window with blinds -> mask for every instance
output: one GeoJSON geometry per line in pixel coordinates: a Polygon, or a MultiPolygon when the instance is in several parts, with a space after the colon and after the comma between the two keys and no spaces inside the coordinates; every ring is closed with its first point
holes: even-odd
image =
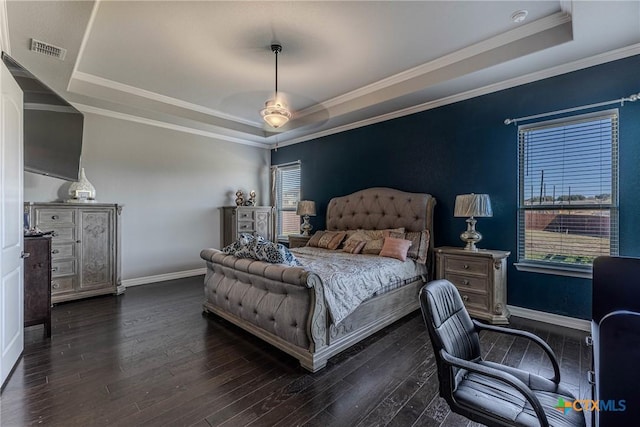
{"type": "Polygon", "coordinates": [[[276,234],[278,239],[285,239],[289,234],[300,234],[300,218],[296,213],[297,204],[300,199],[301,189],[301,170],[300,163],[281,166],[275,166],[275,172],[276,228],[276,234]]]}
{"type": "Polygon", "coordinates": [[[609,111],[520,126],[519,137],[519,262],[589,268],[597,255],[618,255],[618,110],[609,111]]]}

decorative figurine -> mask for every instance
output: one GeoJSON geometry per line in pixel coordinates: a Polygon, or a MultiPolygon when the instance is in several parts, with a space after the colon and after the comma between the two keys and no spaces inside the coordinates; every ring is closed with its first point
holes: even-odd
{"type": "Polygon", "coordinates": [[[236,197],[235,202],[237,206],[243,206],[245,203],[244,199],[244,195],[242,191],[240,190],[239,190],[235,193],[236,195],[236,197]]]}
{"type": "Polygon", "coordinates": [[[255,190],[251,190],[249,194],[249,198],[250,206],[255,206],[256,204],[256,194],[255,190]]]}

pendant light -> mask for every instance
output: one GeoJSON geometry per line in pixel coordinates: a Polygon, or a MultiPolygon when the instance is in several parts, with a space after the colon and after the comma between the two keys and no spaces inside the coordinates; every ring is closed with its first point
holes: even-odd
{"type": "Polygon", "coordinates": [[[275,95],[273,99],[268,100],[265,104],[265,108],[260,111],[261,116],[268,125],[276,129],[286,124],[291,119],[292,115],[283,101],[278,98],[278,55],[282,50],[282,46],[279,44],[272,44],[271,49],[275,56],[275,95]]]}

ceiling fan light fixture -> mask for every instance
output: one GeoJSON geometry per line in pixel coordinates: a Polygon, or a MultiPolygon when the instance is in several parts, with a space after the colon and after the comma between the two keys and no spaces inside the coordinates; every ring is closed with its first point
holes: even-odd
{"type": "Polygon", "coordinates": [[[261,116],[268,125],[276,129],[284,125],[291,119],[292,115],[285,104],[277,100],[273,99],[269,100],[265,103],[265,108],[260,111],[261,116]]]}

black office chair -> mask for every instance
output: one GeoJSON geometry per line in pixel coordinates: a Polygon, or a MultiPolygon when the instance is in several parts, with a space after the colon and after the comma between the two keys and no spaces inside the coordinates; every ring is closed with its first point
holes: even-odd
{"type": "Polygon", "coordinates": [[[572,403],[576,398],[560,383],[559,365],[553,352],[544,341],[531,333],[483,324],[471,319],[455,286],[447,280],[435,280],[421,288],[420,299],[423,316],[432,344],[437,364],[440,396],[446,400],[452,411],[477,422],[492,426],[585,426],[584,412],[571,409],[564,411],[557,409],[560,402],[572,403]],[[482,360],[478,333],[481,329],[528,338],[540,346],[552,362],[554,373],[553,379],[547,379],[522,370],[491,362],[482,360]]]}

